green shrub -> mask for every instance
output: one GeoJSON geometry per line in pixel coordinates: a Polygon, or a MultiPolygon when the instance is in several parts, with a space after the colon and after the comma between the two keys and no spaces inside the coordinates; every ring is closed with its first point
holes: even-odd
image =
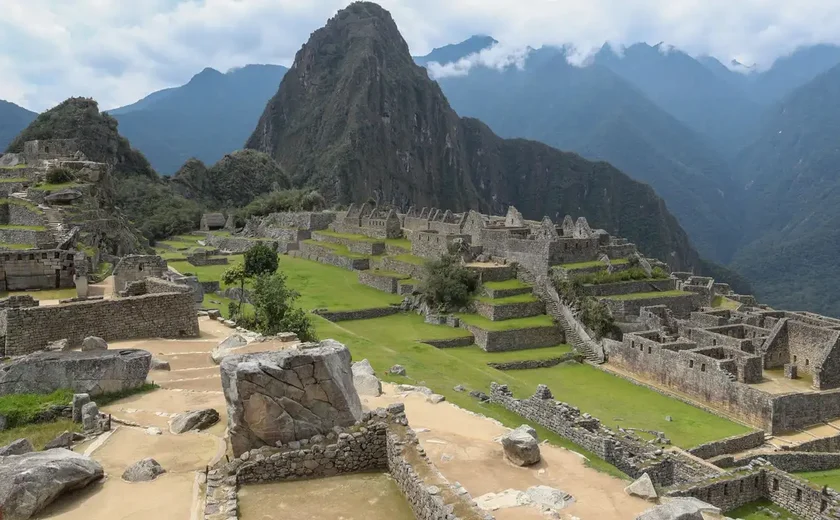
{"type": "Polygon", "coordinates": [[[53,168],[47,172],[46,179],[47,184],[60,184],[72,182],[75,180],[75,176],[73,172],[66,168],[53,168]]]}
{"type": "Polygon", "coordinates": [[[613,272],[603,271],[575,276],[574,279],[584,285],[590,284],[594,285],[639,280],[654,279],[667,279],[670,275],[659,267],[653,268],[650,276],[648,276],[645,270],[640,267],[632,267],[628,269],[613,272]]]}
{"type": "Polygon", "coordinates": [[[7,427],[11,428],[24,425],[32,422],[38,412],[45,410],[55,405],[69,405],[72,399],[73,392],[69,390],[58,390],[50,394],[13,394],[0,397],[0,415],[6,417],[7,423],[7,427]]]}
{"type": "Polygon", "coordinates": [[[273,249],[264,243],[261,242],[254,245],[247,250],[244,255],[244,268],[246,277],[252,277],[264,274],[270,274],[277,271],[279,263],[277,252],[273,249]]]}
{"type": "Polygon", "coordinates": [[[251,294],[254,311],[253,315],[248,315],[241,313],[239,321],[242,326],[253,329],[265,335],[272,335],[282,332],[294,332],[301,341],[312,341],[316,339],[315,332],[309,316],[302,309],[292,306],[299,296],[297,292],[288,287],[286,275],[280,271],[269,274],[262,274],[256,277],[251,294]]]}
{"type": "Polygon", "coordinates": [[[460,257],[452,253],[443,255],[440,259],[425,263],[426,275],[420,286],[420,290],[427,305],[432,308],[441,311],[455,310],[467,306],[478,287],[478,276],[462,265],[460,257]]]}

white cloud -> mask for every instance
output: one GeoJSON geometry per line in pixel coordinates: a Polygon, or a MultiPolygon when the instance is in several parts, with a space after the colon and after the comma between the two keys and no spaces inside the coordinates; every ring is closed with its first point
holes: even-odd
{"type": "MultiPolygon", "coordinates": [[[[348,2],[345,0],[105,0],[0,0],[0,97],[40,111],[72,95],[94,96],[105,109],[130,103],[154,90],[183,83],[208,65],[222,70],[249,63],[276,63],[290,65],[294,55],[312,32],[348,2]]],[[[819,43],[840,43],[840,4],[823,0],[676,0],[424,0],[381,0],[382,5],[391,12],[414,54],[425,54],[434,47],[456,42],[476,33],[490,34],[504,44],[437,72],[443,74],[461,74],[477,63],[493,66],[517,65],[527,47],[570,45],[575,62],[581,63],[607,40],[615,45],[662,41],[693,54],[711,54],[727,64],[734,58],[743,63],[768,67],[776,57],[790,53],[798,46],[819,43]]]]}
{"type": "Polygon", "coordinates": [[[426,65],[427,70],[432,78],[437,79],[448,77],[467,75],[472,67],[477,66],[499,69],[504,69],[510,67],[516,67],[522,70],[530,48],[512,48],[502,44],[496,44],[489,48],[467,56],[453,63],[441,64],[437,62],[431,62],[426,65]]]}

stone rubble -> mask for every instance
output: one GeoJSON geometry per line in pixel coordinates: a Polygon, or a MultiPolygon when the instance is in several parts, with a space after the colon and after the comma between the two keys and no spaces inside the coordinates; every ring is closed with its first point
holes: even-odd
{"type": "Polygon", "coordinates": [[[170,423],[170,429],[173,434],[181,434],[196,430],[204,430],[218,423],[220,419],[219,413],[213,409],[206,409],[202,410],[188,412],[175,416],[170,423]]]}
{"type": "Polygon", "coordinates": [[[538,440],[534,429],[527,425],[523,425],[502,436],[501,440],[504,451],[505,458],[514,464],[520,466],[532,465],[538,463],[541,459],[538,440]]]}
{"type": "Polygon", "coordinates": [[[122,475],[122,479],[128,482],[144,482],[151,481],[155,479],[166,472],[157,461],[151,458],[146,458],[135,463],[127,468],[122,475]]]}

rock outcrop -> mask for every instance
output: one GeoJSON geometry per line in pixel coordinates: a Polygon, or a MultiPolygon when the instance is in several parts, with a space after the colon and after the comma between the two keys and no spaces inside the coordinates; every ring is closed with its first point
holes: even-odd
{"type": "Polygon", "coordinates": [[[52,449],[42,452],[34,452],[0,458],[0,509],[3,513],[3,518],[11,520],[24,520],[33,516],[61,495],[84,487],[103,477],[104,471],[100,464],[90,458],[65,449],[52,449]]]}
{"type": "Polygon", "coordinates": [[[704,512],[709,515],[720,515],[721,511],[716,507],[692,497],[681,497],[677,498],[669,498],[663,499],[663,503],[645,511],[636,518],[636,520],[705,520],[704,512]]]}
{"type": "Polygon", "coordinates": [[[142,482],[151,481],[165,473],[165,471],[158,462],[151,458],[147,458],[133,464],[126,469],[122,475],[122,479],[128,482],[142,482]]]}
{"type": "Polygon", "coordinates": [[[647,473],[645,473],[631,484],[625,488],[625,492],[629,495],[634,496],[648,500],[654,501],[658,498],[658,494],[650,477],[647,473]]]}
{"type": "Polygon", "coordinates": [[[219,413],[213,409],[203,409],[205,410],[193,411],[184,413],[177,416],[171,421],[170,427],[171,433],[180,434],[195,430],[203,430],[212,426],[218,422],[220,418],[219,413]]]}
{"type": "Polygon", "coordinates": [[[108,350],[108,344],[103,338],[94,336],[90,336],[85,338],[84,339],[81,347],[81,351],[85,352],[89,351],[104,350],[108,350]]]}
{"type": "Polygon", "coordinates": [[[352,365],[353,383],[357,391],[360,396],[368,396],[377,397],[382,394],[382,388],[381,381],[375,376],[375,372],[367,359],[365,359],[352,365]]]}
{"type": "Polygon", "coordinates": [[[503,447],[505,457],[514,464],[521,466],[533,465],[539,462],[541,458],[538,441],[535,430],[529,426],[524,425],[515,429],[503,436],[501,440],[503,447]]]}
{"type": "Polygon", "coordinates": [[[33,393],[44,394],[67,388],[77,393],[86,393],[90,396],[133,389],[141,386],[145,383],[151,363],[151,353],[141,350],[123,349],[121,350],[100,350],[84,352],[75,351],[63,352],[40,352],[23,357],[5,365],[0,372],[0,395],[23,393],[33,393]]]}
{"type": "Polygon", "coordinates": [[[64,448],[68,449],[72,447],[73,443],[82,441],[86,439],[86,437],[76,432],[65,431],[52,440],[45,444],[45,450],[49,450],[57,448],[64,448]]]}
{"type": "Polygon", "coordinates": [[[220,364],[223,358],[234,353],[237,349],[246,346],[249,340],[240,334],[232,334],[216,346],[211,353],[211,359],[216,365],[220,364]]]}
{"type": "Polygon", "coordinates": [[[228,409],[228,426],[233,452],[237,456],[246,451],[263,446],[274,446],[329,433],[334,426],[350,426],[360,419],[362,411],[358,394],[353,384],[349,349],[334,340],[325,340],[316,348],[287,350],[226,357],[221,364],[222,383],[228,409]]]}
{"type": "Polygon", "coordinates": [[[34,447],[28,439],[22,438],[24,439],[19,439],[3,447],[0,447],[0,457],[15,455],[20,455],[32,452],[34,451],[34,447]]]}

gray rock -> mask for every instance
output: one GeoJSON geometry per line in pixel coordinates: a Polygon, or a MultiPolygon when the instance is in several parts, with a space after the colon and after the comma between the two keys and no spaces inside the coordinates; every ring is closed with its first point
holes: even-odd
{"type": "Polygon", "coordinates": [[[59,191],[46,196],[45,201],[49,204],[64,204],[69,203],[84,196],[79,190],[73,189],[63,189],[59,191]]]}
{"type": "Polygon", "coordinates": [[[376,375],[374,370],[367,359],[363,359],[363,360],[352,364],[352,372],[354,376],[361,374],[370,375],[376,375]]]}
{"type": "Polygon", "coordinates": [[[65,449],[52,449],[45,451],[5,457],[0,465],[0,509],[7,520],[25,520],[36,514],[63,494],[83,488],[103,477],[104,471],[100,464],[90,458],[65,449]]]}
{"type": "Polygon", "coordinates": [[[5,431],[7,428],[8,421],[5,415],[0,414],[0,432],[5,431]]]}
{"type": "Polygon", "coordinates": [[[481,391],[474,390],[469,392],[470,396],[475,398],[482,402],[486,402],[490,400],[489,396],[485,393],[481,391]]]}
{"type": "Polygon", "coordinates": [[[535,436],[531,434],[532,428],[526,425],[524,425],[503,436],[502,441],[505,457],[513,463],[519,466],[525,466],[535,464],[541,460],[538,441],[535,436]]]}
{"type": "Polygon", "coordinates": [[[536,506],[543,510],[558,511],[575,501],[572,496],[562,491],[548,486],[541,485],[528,488],[525,493],[532,505],[536,506]]]}
{"type": "Polygon", "coordinates": [[[33,446],[29,440],[25,438],[14,441],[6,446],[0,448],[0,457],[15,455],[21,455],[35,451],[33,446]]]}
{"type": "Polygon", "coordinates": [[[51,352],[59,352],[69,350],[70,346],[68,340],[66,338],[48,343],[44,350],[51,352]]]}
{"type": "Polygon", "coordinates": [[[210,319],[214,319],[217,320],[221,317],[221,313],[220,310],[216,309],[212,309],[207,311],[207,315],[210,319]]]}
{"type": "Polygon", "coordinates": [[[68,448],[73,445],[73,443],[82,441],[86,439],[85,436],[75,432],[65,431],[53,440],[45,444],[44,450],[48,450],[58,448],[68,448]]]}
{"type": "Polygon", "coordinates": [[[445,401],[445,397],[443,395],[437,394],[432,394],[426,397],[427,401],[433,404],[437,404],[441,402],[445,401]]]}
{"type": "Polygon", "coordinates": [[[362,374],[354,375],[353,378],[353,384],[357,392],[361,396],[379,397],[382,393],[382,385],[380,380],[374,375],[362,374]]]}
{"type": "Polygon", "coordinates": [[[107,342],[102,338],[93,336],[89,336],[84,339],[81,348],[82,352],[94,351],[101,350],[107,350],[108,346],[107,342]]]}
{"type": "Polygon", "coordinates": [[[99,418],[99,409],[95,402],[88,402],[82,406],[81,414],[82,418],[82,426],[85,432],[93,431],[97,429],[99,418]]]}
{"type": "Polygon", "coordinates": [[[165,473],[165,471],[158,462],[151,458],[147,458],[133,464],[126,469],[122,475],[122,479],[129,482],[142,482],[151,481],[165,473]]]}
{"type": "Polygon", "coordinates": [[[667,422],[672,422],[673,420],[672,416],[668,415],[664,417],[667,422]]]}
{"type": "Polygon", "coordinates": [[[647,473],[645,473],[631,484],[625,488],[625,492],[629,495],[634,496],[648,500],[654,501],[658,498],[658,494],[651,479],[647,473]]]}
{"type": "Polygon", "coordinates": [[[716,514],[720,514],[720,509],[716,507],[692,497],[680,497],[678,498],[663,498],[663,503],[645,511],[635,518],[638,520],[704,520],[703,513],[716,514]]]}
{"type": "Polygon", "coordinates": [[[245,451],[263,446],[273,446],[279,441],[284,444],[318,435],[326,435],[335,427],[352,426],[362,415],[361,403],[353,382],[349,349],[337,342],[325,339],[318,347],[305,350],[295,349],[225,357],[221,364],[221,377],[229,415],[228,427],[234,455],[238,456],[245,451]]]}
{"type": "Polygon", "coordinates": [[[297,341],[298,337],[295,333],[291,332],[281,332],[276,335],[277,339],[282,342],[288,342],[297,341]]]}
{"type": "Polygon", "coordinates": [[[224,357],[230,355],[238,349],[247,345],[249,341],[245,337],[237,333],[229,336],[218,344],[211,353],[211,359],[215,364],[219,365],[224,357]]]}
{"type": "Polygon", "coordinates": [[[144,384],[150,368],[151,354],[143,350],[129,349],[114,350],[53,352],[38,352],[18,359],[4,365],[4,370],[0,372],[0,395],[27,393],[48,394],[60,389],[68,388],[77,393],[86,393],[92,396],[137,388],[144,384]]]}
{"type": "Polygon", "coordinates": [[[150,370],[166,371],[170,371],[171,369],[169,362],[161,360],[157,358],[152,358],[150,368],[150,370]]]}
{"type": "Polygon", "coordinates": [[[394,365],[389,369],[389,373],[393,375],[406,376],[406,370],[403,366],[396,364],[398,365],[394,365]]]}
{"type": "Polygon", "coordinates": [[[457,392],[465,392],[466,390],[466,388],[462,385],[457,385],[452,389],[457,392]]]}
{"type": "Polygon", "coordinates": [[[72,420],[77,423],[82,423],[82,407],[91,401],[89,394],[82,393],[80,394],[74,394],[72,400],[72,420]]]}
{"type": "Polygon", "coordinates": [[[219,413],[213,409],[203,409],[205,410],[193,411],[181,414],[172,419],[170,426],[171,433],[180,434],[195,430],[203,430],[212,426],[218,422],[220,418],[219,413]]]}

